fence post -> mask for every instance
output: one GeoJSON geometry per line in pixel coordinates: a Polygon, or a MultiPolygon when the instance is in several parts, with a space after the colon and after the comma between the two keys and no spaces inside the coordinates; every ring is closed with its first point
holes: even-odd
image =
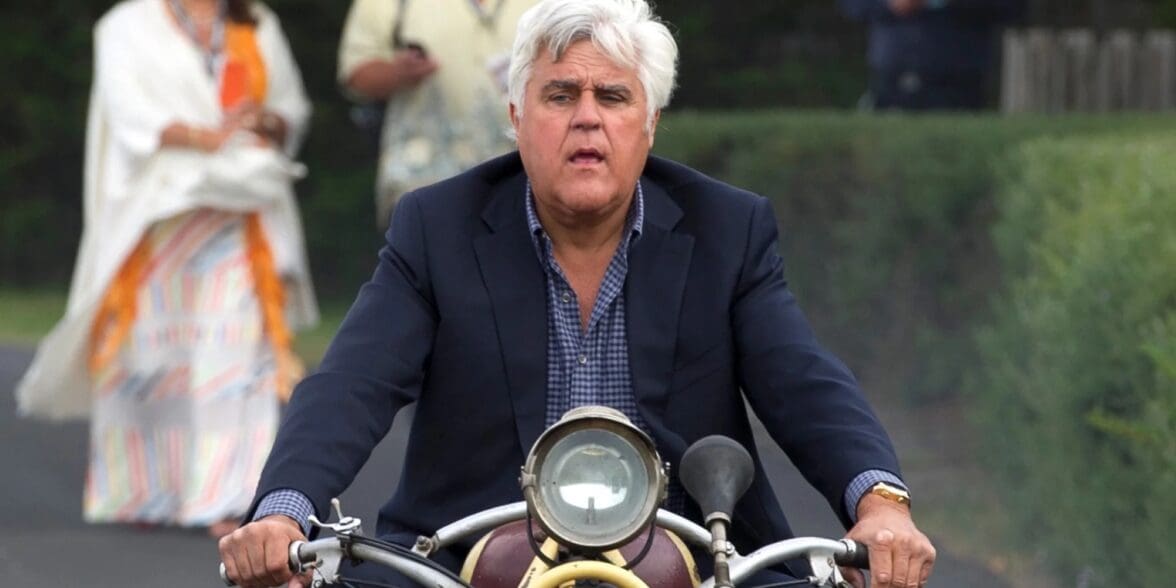
{"type": "Polygon", "coordinates": [[[1144,36],[1140,56],[1141,107],[1146,110],[1166,110],[1176,107],[1176,34],[1171,31],[1151,31],[1144,36]]]}
{"type": "Polygon", "coordinates": [[[1064,111],[1089,111],[1094,109],[1096,89],[1095,84],[1095,75],[1097,68],[1097,49],[1095,35],[1091,30],[1071,29],[1061,33],[1061,41],[1064,57],[1064,74],[1066,78],[1065,91],[1064,111]]]}
{"type": "Polygon", "coordinates": [[[1101,112],[1137,109],[1139,101],[1135,91],[1137,84],[1135,55],[1137,50],[1136,37],[1131,31],[1117,30],[1109,33],[1103,44],[1100,54],[1101,82],[1101,112]]]}
{"type": "Polygon", "coordinates": [[[1007,113],[1054,113],[1075,111],[1102,112],[1129,110],[1176,110],[1176,32],[1165,30],[1150,31],[1142,35],[1128,30],[1115,30],[1103,35],[1084,29],[1053,31],[1042,29],[1006,30],[1002,40],[1003,56],[1001,79],[1001,110],[1007,113]]]}
{"type": "Polygon", "coordinates": [[[1010,29],[1004,32],[1002,43],[1001,100],[1001,111],[1007,113],[1022,113],[1031,111],[1028,95],[1027,70],[1027,49],[1024,41],[1024,37],[1020,32],[1010,29]]]}

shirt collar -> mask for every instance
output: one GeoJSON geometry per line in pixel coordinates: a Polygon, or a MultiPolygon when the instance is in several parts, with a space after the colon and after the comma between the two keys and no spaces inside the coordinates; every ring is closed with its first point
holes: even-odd
{"type": "MultiPolygon", "coordinates": [[[[636,240],[641,235],[644,221],[644,201],[642,188],[639,181],[636,186],[634,200],[626,215],[626,231],[630,236],[630,241],[636,240]]],[[[538,245],[540,237],[545,237],[546,235],[537,215],[531,184],[529,179],[526,184],[525,197],[525,209],[529,230],[538,245]]]]}

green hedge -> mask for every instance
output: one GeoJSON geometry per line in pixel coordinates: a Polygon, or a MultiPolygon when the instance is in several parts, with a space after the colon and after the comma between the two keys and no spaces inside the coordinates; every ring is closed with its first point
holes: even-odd
{"type": "Polygon", "coordinates": [[[1018,149],[999,203],[1001,219],[994,228],[995,241],[1008,272],[1008,287],[999,298],[993,323],[982,330],[980,362],[968,395],[978,401],[981,426],[1013,516],[1026,538],[1037,541],[1064,576],[1087,575],[1094,585],[1168,586],[1172,580],[1172,526],[1176,521],[1176,302],[1176,167],[1172,163],[1176,140],[1135,138],[1094,141],[1039,141],[1018,149]]]}
{"type": "Polygon", "coordinates": [[[1042,137],[1065,137],[1137,132],[1176,127],[1176,117],[1083,117],[857,116],[840,113],[681,113],[663,118],[655,149],[658,153],[690,163],[722,179],[772,197],[780,219],[786,260],[799,297],[824,339],[882,394],[899,394],[913,400],[955,396],[963,369],[976,362],[971,323],[986,312],[989,297],[1000,284],[1000,271],[988,231],[995,214],[993,196],[1002,175],[1002,160],[1022,142],[1042,137]]]}

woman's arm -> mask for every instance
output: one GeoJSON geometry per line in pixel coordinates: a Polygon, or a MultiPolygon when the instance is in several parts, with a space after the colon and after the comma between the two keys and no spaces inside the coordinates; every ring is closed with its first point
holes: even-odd
{"type": "Polygon", "coordinates": [[[266,62],[268,88],[265,102],[252,118],[247,116],[242,122],[245,127],[271,141],[289,155],[293,156],[301,145],[311,113],[311,104],[307,96],[300,72],[277,16],[267,8],[259,16],[258,41],[266,62]]]}
{"type": "Polygon", "coordinates": [[[186,123],[174,122],[167,125],[160,134],[159,143],[161,147],[187,148],[207,152],[217,151],[230,134],[226,129],[209,129],[186,123]]]}

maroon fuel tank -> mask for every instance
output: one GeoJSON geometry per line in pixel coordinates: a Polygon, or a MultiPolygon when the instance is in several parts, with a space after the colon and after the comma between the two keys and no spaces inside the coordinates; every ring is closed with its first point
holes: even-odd
{"type": "MultiPolygon", "coordinates": [[[[514,521],[495,529],[482,538],[471,551],[462,569],[461,578],[476,588],[520,588],[520,583],[525,575],[546,570],[546,566],[536,555],[530,544],[524,521],[514,521]]],[[[700,583],[696,564],[685,544],[673,533],[659,527],[655,531],[650,551],[631,570],[651,588],[696,588],[700,583]]],[[[643,533],[630,542],[604,555],[604,559],[622,564],[636,558],[644,547],[649,533],[643,533]]],[[[546,537],[536,524],[533,528],[536,542],[541,546],[546,537]]]]}

